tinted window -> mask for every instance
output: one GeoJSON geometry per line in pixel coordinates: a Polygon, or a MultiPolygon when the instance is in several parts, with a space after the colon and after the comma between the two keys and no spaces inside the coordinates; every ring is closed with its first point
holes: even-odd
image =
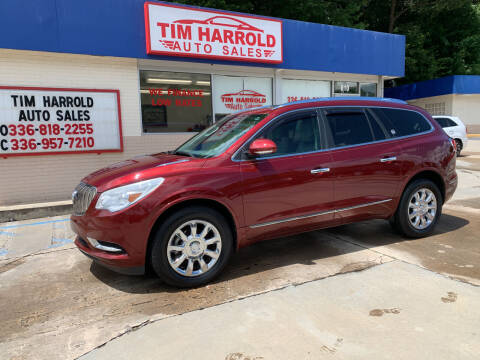
{"type": "Polygon", "coordinates": [[[373,116],[368,116],[369,120],[375,140],[383,140],[387,138],[386,131],[383,127],[383,124],[379,122],[380,121],[373,116]]]}
{"type": "Polygon", "coordinates": [[[356,111],[342,111],[328,110],[326,113],[327,122],[331,131],[331,141],[335,147],[345,146],[365,143],[373,141],[373,139],[368,120],[364,112],[356,111]]]}
{"type": "Polygon", "coordinates": [[[457,124],[450,119],[448,118],[434,118],[437,122],[443,128],[455,126],[457,126],[457,124]]]}
{"type": "Polygon", "coordinates": [[[320,149],[320,138],[317,117],[315,113],[307,113],[309,114],[298,115],[281,121],[277,124],[266,130],[260,137],[269,139],[275,142],[277,146],[277,152],[273,155],[282,155],[308,152],[315,151],[320,149]]]}
{"type": "Polygon", "coordinates": [[[398,109],[378,108],[372,108],[373,112],[378,115],[379,118],[382,122],[390,135],[396,137],[411,135],[421,133],[429,130],[431,127],[425,118],[418,112],[398,109]]]}

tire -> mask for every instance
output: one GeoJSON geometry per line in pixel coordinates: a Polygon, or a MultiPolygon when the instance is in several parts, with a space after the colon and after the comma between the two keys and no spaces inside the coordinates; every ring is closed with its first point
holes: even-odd
{"type": "Polygon", "coordinates": [[[430,235],[434,230],[442,211],[443,198],[436,184],[427,179],[417,179],[408,185],[403,192],[399,205],[395,214],[390,222],[393,228],[405,236],[412,238],[420,238],[430,235]],[[433,195],[435,204],[431,201],[427,203],[429,194],[433,195]],[[422,190],[425,196],[422,200],[421,199],[422,190]],[[415,202],[415,199],[421,200],[420,202],[415,202]],[[417,225],[415,226],[417,218],[419,219],[417,225]],[[433,216],[431,209],[435,210],[433,216]],[[414,214],[419,214],[416,218],[414,214]],[[417,207],[416,203],[421,204],[417,207]],[[418,197],[414,198],[415,194],[418,197]],[[433,219],[428,218],[433,217],[433,219]]]}
{"type": "Polygon", "coordinates": [[[456,156],[459,157],[460,157],[461,152],[463,148],[463,144],[461,140],[459,139],[455,139],[456,147],[456,156]]]}
{"type": "Polygon", "coordinates": [[[153,270],[165,283],[175,287],[196,287],[212,281],[225,267],[233,251],[233,239],[232,230],[223,215],[209,207],[193,206],[182,209],[168,217],[159,228],[154,237],[150,257],[153,270]],[[206,235],[202,238],[203,230],[208,229],[206,235]],[[194,232],[200,237],[193,236],[194,232]],[[207,244],[213,241],[215,243],[207,244]]]}

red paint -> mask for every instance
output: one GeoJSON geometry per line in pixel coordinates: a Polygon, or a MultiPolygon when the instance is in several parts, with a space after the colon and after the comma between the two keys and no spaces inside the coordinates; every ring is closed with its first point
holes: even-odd
{"type": "MultiPolygon", "coordinates": [[[[149,5],[158,5],[175,8],[220,14],[225,16],[230,14],[247,18],[258,19],[278,22],[280,25],[280,40],[283,41],[283,22],[277,19],[259,16],[231,13],[222,11],[196,8],[185,6],[161,3],[162,4],[148,1],[144,3],[144,16],[145,24],[146,46],[147,55],[148,54],[187,57],[204,58],[220,60],[227,60],[247,62],[270,63],[278,64],[283,62],[283,43],[280,47],[281,51],[280,60],[275,60],[241,57],[248,55],[239,54],[235,47],[228,53],[236,51],[236,56],[228,56],[225,53],[225,47],[223,52],[226,56],[220,56],[187,52],[184,47],[184,51],[174,52],[152,50],[151,45],[151,40],[149,18],[149,5]]],[[[231,33],[226,30],[223,34],[223,40],[227,40],[237,44],[245,44],[245,40],[239,37],[244,33],[231,33]]],[[[275,38],[271,35],[266,36],[266,43],[261,43],[260,37],[256,38],[260,46],[264,46],[271,47],[275,46],[275,38]]],[[[181,49],[177,41],[164,41],[167,48],[172,50],[177,48],[181,49]]],[[[178,20],[173,23],[179,24],[191,24],[199,20],[187,20],[178,20]]],[[[166,32],[165,27],[171,24],[156,23],[161,29],[163,35],[166,32]]],[[[273,55],[274,51],[264,50],[264,56],[269,57],[273,55]]],[[[194,43],[198,50],[200,43],[194,43]]],[[[264,32],[259,29],[252,31],[264,32]]],[[[184,37],[188,39],[188,34],[184,37]]],[[[247,24],[249,27],[256,28],[247,24]]],[[[210,18],[203,21],[211,20],[210,18]]],[[[206,48],[204,52],[208,52],[206,48]]],[[[208,44],[203,46],[210,46],[208,44]]]]}
{"type": "Polygon", "coordinates": [[[123,152],[123,145],[122,124],[121,115],[120,94],[120,90],[110,89],[94,89],[72,88],[64,88],[42,87],[31,87],[9,86],[0,86],[0,89],[23,90],[30,90],[37,91],[35,90],[58,91],[85,92],[110,93],[115,93],[116,95],[118,115],[120,149],[104,150],[91,150],[47,152],[24,153],[10,154],[1,154],[2,158],[25,156],[57,155],[81,154],[90,153],[95,153],[99,154],[102,153],[123,152]]]}
{"type": "MultiPolygon", "coordinates": [[[[218,202],[228,210],[234,221],[237,235],[237,247],[242,247],[258,241],[368,219],[387,219],[395,213],[403,190],[412,177],[422,171],[429,170],[440,175],[445,185],[445,201],[449,200],[456,188],[455,151],[448,137],[427,112],[409,105],[366,100],[331,100],[288,105],[272,109],[252,109],[247,113],[269,113],[265,118],[246,133],[222,154],[214,158],[203,159],[163,154],[150,155],[126,161],[98,171],[86,177],[83,181],[97,187],[99,193],[109,189],[137,181],[158,177],[165,177],[164,183],[148,197],[126,209],[116,213],[94,209],[98,194],[84,216],[72,216],[72,225],[75,232],[83,238],[89,236],[99,240],[119,244],[128,254],[114,255],[84,247],[77,240],[77,245],[101,262],[122,267],[136,267],[145,265],[148,243],[154,223],[168,208],[185,201],[195,199],[206,199],[218,202]],[[375,106],[414,110],[420,112],[429,119],[434,128],[432,132],[412,137],[288,157],[251,159],[238,162],[231,159],[233,154],[261,128],[278,116],[296,109],[322,108],[326,106],[375,106]],[[389,199],[393,200],[384,203],[338,212],[334,210],[389,199]],[[379,158],[397,156],[397,161],[381,165],[379,158]],[[250,226],[295,218],[301,219],[258,227],[250,226]],[[311,169],[330,168],[328,172],[312,174],[311,169]],[[189,160],[166,166],[158,166],[179,160],[189,160]],[[306,216],[319,213],[323,215],[311,217],[306,216]]],[[[271,148],[273,142],[259,139],[263,147],[271,148]]]]}
{"type": "Polygon", "coordinates": [[[257,140],[253,141],[249,148],[249,150],[250,154],[255,155],[260,155],[268,153],[273,153],[277,151],[277,145],[272,141],[268,139],[255,139],[257,140]]]}

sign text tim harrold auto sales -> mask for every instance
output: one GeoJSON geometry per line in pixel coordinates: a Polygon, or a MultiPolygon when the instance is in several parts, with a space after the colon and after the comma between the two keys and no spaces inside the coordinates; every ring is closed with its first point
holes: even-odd
{"type": "Polygon", "coordinates": [[[152,3],[146,2],[145,7],[145,14],[147,46],[147,53],[156,54],[224,59],[272,63],[279,63],[283,61],[282,46],[282,21],[254,16],[237,15],[227,12],[201,10],[183,6],[152,3]]]}

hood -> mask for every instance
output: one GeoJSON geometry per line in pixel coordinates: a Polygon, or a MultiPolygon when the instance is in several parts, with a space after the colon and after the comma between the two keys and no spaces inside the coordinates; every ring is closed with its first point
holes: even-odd
{"type": "Polygon", "coordinates": [[[82,182],[95,186],[101,192],[116,187],[153,178],[164,176],[186,169],[194,167],[201,167],[206,160],[164,153],[158,154],[146,155],[140,156],[113,164],[92,173],[83,179],[82,182]]]}

